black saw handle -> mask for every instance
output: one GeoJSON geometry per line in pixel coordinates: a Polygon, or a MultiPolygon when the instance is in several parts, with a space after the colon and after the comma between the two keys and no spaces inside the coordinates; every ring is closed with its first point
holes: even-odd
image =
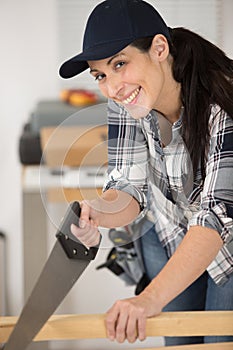
{"type": "Polygon", "coordinates": [[[93,260],[98,252],[99,245],[97,246],[88,248],[81,243],[71,232],[70,227],[72,223],[78,226],[79,224],[79,220],[81,212],[81,208],[79,202],[75,201],[70,204],[58,230],[56,234],[57,238],[64,250],[68,258],[72,259],[93,260]]]}

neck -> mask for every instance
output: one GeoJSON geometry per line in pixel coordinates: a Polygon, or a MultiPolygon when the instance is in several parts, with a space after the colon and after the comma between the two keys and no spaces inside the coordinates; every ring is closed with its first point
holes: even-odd
{"type": "Polygon", "coordinates": [[[170,90],[170,92],[166,94],[168,98],[164,99],[164,103],[161,111],[165,118],[172,124],[176,122],[180,117],[180,116],[182,105],[180,98],[180,84],[177,83],[177,86],[170,90]]]}
{"type": "Polygon", "coordinates": [[[181,110],[182,106],[180,95],[181,95],[181,84],[174,80],[171,69],[171,65],[167,65],[163,68],[167,70],[164,75],[166,77],[162,91],[160,100],[161,102],[157,108],[171,124],[175,123],[180,117],[181,110]]]}

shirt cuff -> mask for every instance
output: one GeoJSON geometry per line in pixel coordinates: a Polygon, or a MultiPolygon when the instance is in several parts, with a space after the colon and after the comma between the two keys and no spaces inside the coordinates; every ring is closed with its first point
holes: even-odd
{"type": "Polygon", "coordinates": [[[207,227],[216,230],[220,235],[224,243],[230,243],[233,239],[233,219],[227,216],[227,211],[225,205],[222,203],[220,203],[209,209],[203,209],[194,214],[190,220],[189,221],[189,227],[197,225],[207,227]]]}
{"type": "Polygon", "coordinates": [[[136,186],[129,184],[130,183],[126,180],[122,180],[122,179],[118,181],[118,180],[112,178],[112,179],[107,182],[104,186],[103,188],[103,192],[104,192],[109,189],[113,189],[125,192],[132,196],[135,200],[136,199],[139,204],[140,210],[140,212],[144,211],[146,209],[147,205],[146,195],[139,189],[136,186]]]}

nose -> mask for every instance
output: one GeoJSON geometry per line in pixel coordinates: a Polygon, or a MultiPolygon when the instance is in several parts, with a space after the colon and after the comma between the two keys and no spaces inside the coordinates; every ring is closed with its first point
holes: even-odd
{"type": "Polygon", "coordinates": [[[112,74],[113,75],[109,76],[107,82],[106,81],[107,87],[107,93],[109,98],[114,99],[119,99],[122,93],[124,84],[123,83],[118,75],[112,74]]]}

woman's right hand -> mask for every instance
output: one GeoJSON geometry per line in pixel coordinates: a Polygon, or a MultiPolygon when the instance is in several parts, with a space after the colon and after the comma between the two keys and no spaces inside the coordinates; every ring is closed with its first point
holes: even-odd
{"type": "Polygon", "coordinates": [[[71,231],[74,236],[83,244],[87,247],[92,247],[98,245],[100,241],[100,233],[98,229],[98,222],[92,218],[91,211],[91,202],[89,201],[83,201],[80,203],[81,209],[81,213],[79,221],[79,226],[74,225],[76,224],[71,224],[71,231]]]}

